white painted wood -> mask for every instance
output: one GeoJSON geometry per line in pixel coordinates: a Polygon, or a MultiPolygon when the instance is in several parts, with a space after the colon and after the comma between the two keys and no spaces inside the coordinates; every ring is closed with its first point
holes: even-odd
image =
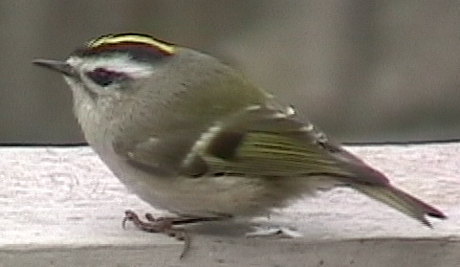
{"type": "Polygon", "coordinates": [[[188,227],[193,238],[192,250],[184,260],[177,259],[183,247],[181,243],[165,236],[140,232],[131,226],[126,230],[121,229],[121,222],[125,209],[132,209],[141,213],[151,212],[157,215],[166,215],[163,211],[154,210],[125,190],[88,147],[60,148],[46,147],[40,148],[8,147],[0,148],[0,266],[102,266],[318,266],[415,266],[419,267],[444,266],[460,266],[460,144],[455,143],[445,144],[364,146],[348,148],[384,172],[399,186],[446,212],[450,218],[446,221],[432,220],[435,229],[429,229],[389,208],[347,189],[339,189],[320,194],[315,199],[303,199],[282,210],[277,211],[269,218],[257,218],[252,222],[264,225],[280,225],[297,229],[303,236],[295,239],[245,238],[244,234],[251,230],[250,224],[243,222],[231,222],[209,223],[188,227]]]}

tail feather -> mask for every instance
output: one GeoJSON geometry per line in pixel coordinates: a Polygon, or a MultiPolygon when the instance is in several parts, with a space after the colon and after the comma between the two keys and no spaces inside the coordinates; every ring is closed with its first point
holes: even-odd
{"type": "Polygon", "coordinates": [[[386,185],[355,184],[354,183],[353,188],[401,212],[419,221],[432,229],[431,223],[427,220],[425,215],[442,219],[448,218],[447,216],[439,210],[410,195],[407,193],[388,184],[386,185]]]}

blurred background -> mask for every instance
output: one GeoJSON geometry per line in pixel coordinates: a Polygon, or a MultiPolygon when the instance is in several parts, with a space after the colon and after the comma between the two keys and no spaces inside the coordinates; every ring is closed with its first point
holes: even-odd
{"type": "Polygon", "coordinates": [[[55,73],[30,65],[34,58],[65,59],[70,52],[90,39],[103,34],[121,32],[146,32],[164,40],[205,51],[221,58],[245,72],[256,84],[278,95],[283,102],[293,104],[303,118],[307,118],[338,140],[346,142],[373,142],[459,139],[460,129],[460,1],[376,0],[310,0],[296,1],[230,0],[226,1],[204,0],[145,0],[129,1],[123,0],[59,1],[1,0],[0,8],[0,144],[36,143],[53,144],[76,143],[84,141],[71,109],[71,93],[61,77],[55,73]]]}

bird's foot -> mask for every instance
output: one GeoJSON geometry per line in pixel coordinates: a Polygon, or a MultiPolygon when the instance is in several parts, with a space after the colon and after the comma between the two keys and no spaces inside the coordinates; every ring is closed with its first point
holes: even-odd
{"type": "Polygon", "coordinates": [[[225,220],[231,218],[231,216],[224,215],[220,216],[210,217],[161,217],[155,218],[149,213],[144,214],[146,221],[141,220],[137,214],[130,210],[125,211],[125,216],[122,222],[123,229],[125,229],[126,223],[127,221],[131,221],[137,228],[143,231],[153,233],[163,233],[167,235],[175,238],[180,241],[184,241],[185,245],[180,257],[182,260],[190,248],[191,239],[185,230],[181,228],[177,228],[174,226],[201,222],[225,220]]]}
{"type": "Polygon", "coordinates": [[[175,238],[180,241],[184,241],[184,248],[180,256],[181,259],[185,257],[190,247],[190,238],[187,233],[184,229],[178,229],[173,226],[185,223],[181,223],[186,219],[182,218],[164,217],[155,218],[149,213],[145,214],[146,221],[141,220],[137,214],[130,210],[125,211],[125,216],[122,222],[123,229],[127,228],[126,227],[126,221],[132,221],[136,228],[146,232],[155,233],[162,233],[175,238]]]}
{"type": "Polygon", "coordinates": [[[294,238],[303,236],[297,231],[297,230],[279,226],[270,226],[266,227],[262,226],[254,226],[255,230],[244,235],[248,238],[261,237],[265,237],[286,238],[294,238]]]}

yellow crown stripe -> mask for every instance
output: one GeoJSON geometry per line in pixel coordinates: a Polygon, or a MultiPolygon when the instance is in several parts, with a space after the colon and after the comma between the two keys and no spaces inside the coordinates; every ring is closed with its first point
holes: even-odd
{"type": "Polygon", "coordinates": [[[111,35],[103,36],[99,38],[92,40],[86,45],[91,48],[95,48],[104,45],[113,44],[117,44],[127,42],[138,43],[150,45],[156,47],[161,50],[172,55],[175,51],[175,46],[155,39],[152,37],[144,35],[130,34],[126,34],[124,35],[111,35]]]}

